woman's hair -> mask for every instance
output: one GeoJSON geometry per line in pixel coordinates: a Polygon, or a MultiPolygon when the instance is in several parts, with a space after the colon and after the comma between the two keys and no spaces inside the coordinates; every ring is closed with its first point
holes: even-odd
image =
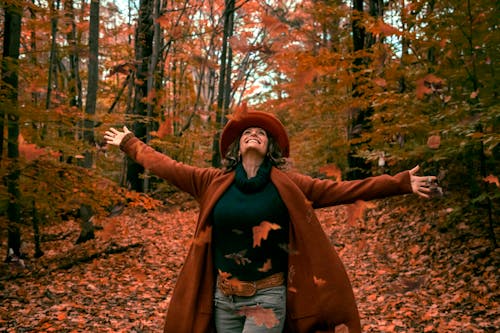
{"type": "MultiPolygon", "coordinates": [[[[276,140],[272,136],[268,136],[268,148],[266,158],[270,161],[272,165],[280,169],[285,169],[287,164],[287,160],[282,156],[282,152],[276,140]]],[[[240,147],[239,144],[241,135],[229,145],[227,153],[222,162],[225,173],[234,170],[241,159],[239,151],[240,147]]]]}

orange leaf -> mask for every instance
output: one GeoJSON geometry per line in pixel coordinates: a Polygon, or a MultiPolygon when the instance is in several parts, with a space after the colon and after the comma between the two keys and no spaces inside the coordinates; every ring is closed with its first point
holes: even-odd
{"type": "Polygon", "coordinates": [[[372,81],[377,85],[381,87],[386,87],[387,83],[385,79],[381,78],[374,78],[372,81]]]}
{"type": "Polygon", "coordinates": [[[57,318],[59,321],[63,321],[64,320],[67,318],[67,314],[64,312],[59,312],[57,316],[57,318]]]}
{"type": "Polygon", "coordinates": [[[498,177],[494,176],[490,174],[491,175],[489,175],[483,179],[486,182],[494,184],[498,187],[500,187],[500,185],[498,177]]]}
{"type": "Polygon", "coordinates": [[[244,102],[240,105],[242,106],[237,107],[232,115],[228,115],[226,116],[229,120],[233,120],[237,121],[241,119],[243,117],[247,115],[248,111],[248,110],[246,102],[244,102]]]}
{"type": "Polygon", "coordinates": [[[348,328],[345,324],[340,324],[342,325],[335,326],[335,333],[349,333],[349,329],[348,328]]]}
{"type": "Polygon", "coordinates": [[[313,276],[313,280],[315,285],[319,287],[321,287],[325,285],[326,284],[326,280],[319,278],[318,278],[315,276],[313,276]]]}
{"type": "Polygon", "coordinates": [[[212,227],[210,226],[207,227],[199,233],[199,235],[193,240],[194,244],[199,245],[203,245],[209,243],[211,240],[212,227]]]}
{"type": "Polygon", "coordinates": [[[252,228],[253,234],[253,247],[256,247],[261,245],[261,241],[267,239],[269,231],[273,230],[277,230],[281,228],[278,224],[271,223],[267,221],[262,221],[259,226],[255,226],[252,228]]]}
{"type": "Polygon", "coordinates": [[[433,135],[429,137],[427,141],[427,146],[432,149],[438,149],[440,146],[440,136],[438,135],[433,135]]]}
{"type": "Polygon", "coordinates": [[[264,263],[263,267],[259,268],[258,271],[262,272],[266,272],[270,270],[271,268],[272,270],[272,264],[271,259],[269,259],[264,263]]]}
{"type": "Polygon", "coordinates": [[[409,251],[414,255],[415,255],[420,251],[420,247],[417,243],[416,245],[412,246],[409,251]]]}
{"type": "Polygon", "coordinates": [[[348,211],[347,209],[348,217],[348,223],[351,225],[355,225],[358,220],[363,218],[363,215],[366,209],[368,209],[376,207],[376,204],[369,202],[367,202],[362,200],[358,200],[353,204],[348,205],[348,211]]]}
{"type": "Polygon", "coordinates": [[[264,326],[267,328],[272,328],[278,325],[279,321],[276,316],[272,309],[266,309],[260,306],[253,307],[243,307],[238,313],[247,317],[248,318],[252,318],[257,326],[264,326]]]}
{"type": "Polygon", "coordinates": [[[163,122],[161,123],[158,129],[157,133],[158,137],[162,139],[166,137],[167,135],[171,135],[172,133],[172,120],[169,118],[168,118],[163,122]]]}
{"type": "Polygon", "coordinates": [[[46,154],[46,150],[42,148],[38,148],[36,144],[31,144],[27,143],[21,134],[20,134],[18,138],[18,146],[19,154],[28,161],[32,161],[36,159],[45,154],[46,154]]]}
{"type": "Polygon", "coordinates": [[[319,172],[323,173],[328,177],[334,178],[337,181],[341,181],[342,172],[341,171],[335,164],[328,164],[319,168],[319,172]]]}

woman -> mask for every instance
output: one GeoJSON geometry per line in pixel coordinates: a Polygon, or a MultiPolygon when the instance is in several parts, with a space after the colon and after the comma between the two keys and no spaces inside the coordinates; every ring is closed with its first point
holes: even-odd
{"type": "Polygon", "coordinates": [[[225,159],[225,169],[199,168],[178,163],[141,142],[125,126],[122,131],[111,128],[104,136],[108,144],[117,145],[129,156],[158,176],[169,181],[182,190],[188,192],[199,202],[200,211],[193,241],[176,285],[168,310],[165,331],[170,333],[243,332],[334,332],[337,325],[346,325],[351,333],[362,331],[352,288],[343,265],[324,232],[314,212],[315,208],[351,203],[357,200],[368,200],[413,192],[423,197],[428,197],[434,177],[417,177],[418,166],[411,170],[392,176],[384,175],[361,180],[339,182],[316,179],[294,172],[286,171],[282,168],[284,160],[289,154],[289,142],[286,130],[278,119],[269,113],[244,110],[239,113],[225,126],[221,135],[220,150],[225,159]]]}

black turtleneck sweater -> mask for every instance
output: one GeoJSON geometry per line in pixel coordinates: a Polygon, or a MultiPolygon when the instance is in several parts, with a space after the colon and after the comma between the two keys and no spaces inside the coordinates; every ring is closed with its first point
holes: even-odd
{"type": "Polygon", "coordinates": [[[288,256],[287,250],[288,246],[289,218],[287,210],[277,190],[270,180],[271,164],[267,160],[260,166],[256,176],[249,179],[241,163],[236,167],[235,181],[220,198],[213,209],[213,228],[212,232],[215,270],[228,273],[242,281],[255,281],[278,272],[286,272],[288,256]],[[269,230],[267,238],[263,240],[264,233],[259,236],[259,226],[263,226],[262,222],[267,222],[280,226],[269,230]],[[254,230],[257,237],[254,242],[254,230]]]}

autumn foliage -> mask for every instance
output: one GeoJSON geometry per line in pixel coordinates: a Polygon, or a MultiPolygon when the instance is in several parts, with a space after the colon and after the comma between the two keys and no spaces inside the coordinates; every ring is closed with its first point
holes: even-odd
{"type": "MultiPolygon", "coordinates": [[[[217,136],[223,123],[249,108],[274,113],[285,123],[291,142],[291,168],[310,175],[339,181],[360,170],[367,174],[395,173],[419,165],[424,173],[438,176],[441,195],[424,203],[406,197],[370,203],[360,201],[347,206],[320,210],[325,229],[349,269],[366,332],[493,332],[498,326],[498,243],[500,207],[499,62],[498,5],[493,1],[415,1],[233,1],[189,1],[151,2],[100,2],[99,23],[98,89],[95,100],[88,100],[90,7],[86,1],[36,2],[7,0],[3,4],[0,22],[5,28],[13,14],[22,17],[19,57],[12,59],[10,35],[0,34],[2,43],[0,97],[0,252],[8,256],[11,231],[21,230],[23,256],[1,266],[0,289],[0,331],[32,330],[39,331],[160,331],[173,285],[189,245],[204,246],[212,239],[210,227],[191,238],[197,205],[173,187],[143,170],[133,175],[146,193],[130,191],[132,165],[117,148],[105,146],[102,136],[107,128],[128,125],[141,139],[180,162],[207,167],[217,158],[217,136]],[[97,239],[76,245],[80,209],[84,204],[92,207],[97,239]],[[34,245],[40,241],[44,254],[38,260],[34,245]],[[223,24],[233,14],[232,27],[223,24]],[[84,107],[96,104],[94,114],[84,107]]],[[[277,225],[264,221],[254,229],[253,244],[256,248],[277,225]]],[[[250,308],[243,312],[265,325],[272,325],[276,318],[250,308]]],[[[320,275],[310,277],[318,288],[329,285],[320,275]]]]}

